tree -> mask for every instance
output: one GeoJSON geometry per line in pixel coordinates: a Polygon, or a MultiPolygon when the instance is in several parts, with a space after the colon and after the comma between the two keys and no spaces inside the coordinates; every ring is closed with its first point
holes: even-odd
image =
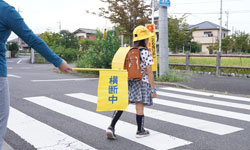
{"type": "Polygon", "coordinates": [[[16,57],[16,53],[18,52],[19,48],[17,43],[9,43],[11,44],[7,44],[6,46],[9,51],[11,51],[11,57],[16,57]]]}
{"type": "Polygon", "coordinates": [[[183,48],[183,46],[185,47],[189,45],[188,43],[191,43],[192,37],[192,33],[194,29],[189,31],[187,30],[189,25],[187,24],[185,19],[186,17],[185,15],[178,19],[179,18],[175,18],[171,17],[170,16],[168,24],[169,38],[169,47],[173,52],[178,53],[179,53],[179,50],[183,48]]]}
{"type": "MultiPolygon", "coordinates": [[[[222,44],[221,48],[223,52],[227,54],[229,52],[246,53],[248,53],[250,49],[249,42],[250,38],[249,34],[245,34],[244,32],[237,32],[232,35],[233,36],[228,36],[223,39],[222,40],[222,44]]],[[[219,40],[217,40],[214,46],[209,46],[208,49],[218,50],[219,48],[219,40]]]]}
{"type": "Polygon", "coordinates": [[[59,44],[65,47],[66,48],[72,48],[77,49],[79,48],[78,43],[78,41],[76,37],[70,32],[66,30],[61,30],[59,34],[60,34],[59,44]]]}
{"type": "Polygon", "coordinates": [[[243,53],[247,52],[249,48],[249,43],[248,45],[249,39],[249,34],[247,34],[244,32],[236,32],[236,33],[232,35],[232,38],[234,42],[234,48],[233,46],[234,51],[239,53],[243,53]]]}
{"type": "Polygon", "coordinates": [[[234,43],[231,37],[229,36],[228,36],[223,39],[222,40],[222,48],[221,46],[223,52],[224,51],[227,55],[228,53],[228,52],[232,51],[233,45],[234,43]]]}
{"type": "Polygon", "coordinates": [[[92,40],[85,38],[87,39],[83,38],[85,39],[80,39],[78,42],[78,43],[83,51],[88,50],[91,46],[95,44],[96,40],[92,40]]]}
{"type": "Polygon", "coordinates": [[[89,50],[85,50],[82,59],[77,62],[77,67],[84,68],[111,68],[111,66],[112,60],[116,52],[120,46],[120,40],[115,30],[109,30],[106,32],[106,36],[104,40],[101,32],[99,31],[97,31],[96,37],[94,45],[92,45],[87,49],[89,50]]]}
{"type": "Polygon", "coordinates": [[[41,40],[42,38],[46,44],[50,47],[55,45],[59,45],[59,39],[61,38],[60,34],[52,32],[49,32],[47,31],[43,33],[40,35],[41,40]]]}
{"type": "Polygon", "coordinates": [[[100,0],[103,2],[108,4],[109,5],[107,9],[103,8],[99,8],[100,12],[99,15],[104,17],[108,19],[113,23],[117,25],[116,28],[118,28],[121,33],[122,34],[128,37],[129,37],[129,42],[130,46],[132,44],[132,40],[133,38],[132,33],[135,27],[139,25],[144,25],[148,23],[149,23],[149,21],[148,17],[150,13],[150,6],[146,4],[144,0],[100,0]]]}
{"type": "Polygon", "coordinates": [[[201,46],[202,48],[201,44],[200,44],[196,42],[189,42],[185,45],[184,49],[185,47],[185,51],[190,51],[192,53],[197,53],[201,52],[201,46]]]}

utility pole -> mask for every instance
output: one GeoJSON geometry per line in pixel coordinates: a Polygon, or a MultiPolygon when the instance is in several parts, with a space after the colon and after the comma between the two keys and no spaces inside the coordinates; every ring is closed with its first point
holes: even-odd
{"type": "Polygon", "coordinates": [[[229,28],[229,11],[225,11],[225,12],[227,15],[227,22],[226,20],[227,31],[229,28]]]}
{"type": "Polygon", "coordinates": [[[153,0],[151,1],[152,7],[152,24],[154,24],[154,14],[155,4],[155,0],[153,0]]]}
{"type": "Polygon", "coordinates": [[[170,7],[170,1],[168,0],[160,0],[159,5],[160,6],[159,11],[159,64],[160,76],[161,76],[166,73],[168,74],[169,72],[168,52],[168,7],[170,7]]]}
{"type": "MultiPolygon", "coordinates": [[[[18,46],[19,50],[22,50],[21,44],[21,40],[18,35],[18,46]]],[[[18,8],[18,12],[19,14],[23,12],[20,8],[18,8]]]]}
{"type": "Polygon", "coordinates": [[[61,31],[61,21],[57,22],[59,25],[59,34],[61,31]]]}
{"type": "Polygon", "coordinates": [[[222,32],[222,0],[221,0],[220,5],[220,23],[219,36],[219,52],[221,52],[221,46],[222,32]]]}

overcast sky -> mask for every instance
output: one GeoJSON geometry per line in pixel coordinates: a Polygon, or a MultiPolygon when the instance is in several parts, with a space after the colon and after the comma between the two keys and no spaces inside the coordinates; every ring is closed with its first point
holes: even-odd
{"type": "MultiPolygon", "coordinates": [[[[86,9],[87,10],[98,12],[98,8],[105,6],[100,0],[4,0],[16,8],[20,10],[22,16],[30,28],[36,33],[41,33],[47,30],[54,32],[59,32],[59,22],[60,20],[62,29],[66,29],[72,32],[80,28],[87,28],[94,29],[98,28],[102,30],[113,26],[108,20],[86,13],[86,9]]],[[[191,25],[199,23],[205,21],[210,21],[214,23],[219,25],[220,0],[171,0],[171,6],[169,9],[169,14],[177,17],[181,17],[183,13],[189,13],[187,19],[187,23],[191,25]]],[[[245,31],[246,33],[250,33],[250,0],[223,0],[223,26],[226,27],[225,24],[227,20],[227,16],[225,11],[229,11],[229,26],[229,30],[236,30],[245,31]]],[[[150,2],[152,0],[145,0],[146,2],[150,2]]],[[[14,38],[13,34],[10,38],[14,38]]]]}

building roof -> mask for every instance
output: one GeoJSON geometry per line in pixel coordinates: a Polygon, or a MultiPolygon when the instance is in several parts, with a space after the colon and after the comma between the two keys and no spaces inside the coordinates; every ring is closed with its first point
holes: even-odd
{"type": "Polygon", "coordinates": [[[18,43],[18,38],[13,39],[6,42],[10,43],[18,43]]]}
{"type": "Polygon", "coordinates": [[[94,29],[78,28],[80,29],[78,29],[72,33],[75,34],[78,32],[82,32],[87,33],[96,34],[96,30],[94,29]]]}
{"type": "MultiPolygon", "coordinates": [[[[189,30],[196,28],[196,30],[211,30],[212,29],[219,30],[220,26],[211,22],[207,21],[205,21],[203,22],[195,25],[191,25],[188,27],[188,31],[189,30]]],[[[225,29],[227,28],[222,27],[222,30],[229,31],[231,30],[225,29]]]]}

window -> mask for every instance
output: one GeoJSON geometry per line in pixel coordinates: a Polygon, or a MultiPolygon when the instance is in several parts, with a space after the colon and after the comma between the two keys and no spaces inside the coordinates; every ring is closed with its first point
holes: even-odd
{"type": "Polygon", "coordinates": [[[213,37],[213,36],[212,32],[204,32],[204,35],[202,36],[207,37],[213,37]]]}

